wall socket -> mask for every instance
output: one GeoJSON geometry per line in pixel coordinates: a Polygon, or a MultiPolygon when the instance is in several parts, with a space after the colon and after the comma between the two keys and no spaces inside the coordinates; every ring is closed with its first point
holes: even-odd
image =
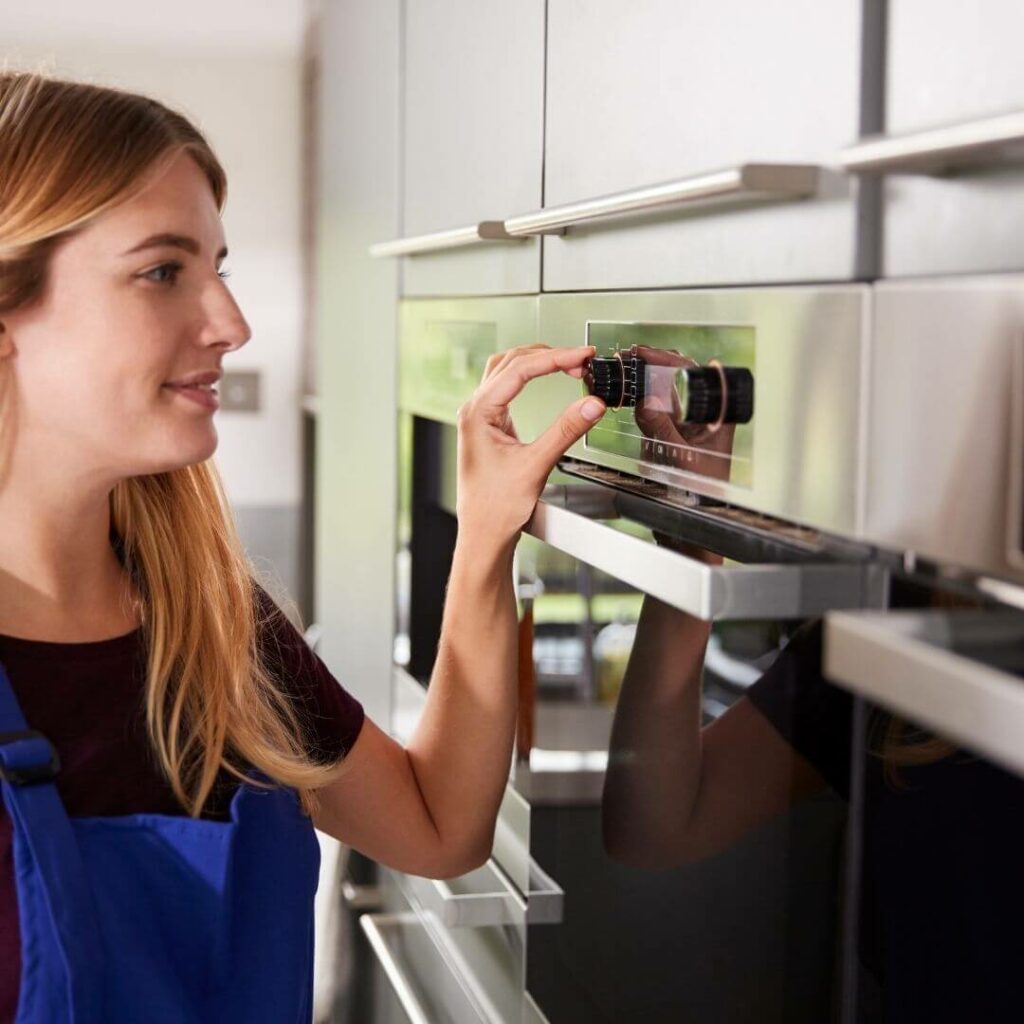
{"type": "Polygon", "coordinates": [[[261,372],[256,370],[232,370],[224,373],[219,386],[221,409],[225,411],[258,412],[261,407],[261,372]]]}

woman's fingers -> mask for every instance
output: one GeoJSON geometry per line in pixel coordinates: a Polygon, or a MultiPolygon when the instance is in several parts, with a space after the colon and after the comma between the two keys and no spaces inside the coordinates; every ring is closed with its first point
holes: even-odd
{"type": "Polygon", "coordinates": [[[518,347],[495,353],[489,357],[481,379],[481,383],[500,370],[512,358],[518,354],[527,351],[546,349],[551,347],[540,343],[518,347]]]}
{"type": "Polygon", "coordinates": [[[568,349],[547,348],[515,350],[507,360],[486,379],[479,389],[475,400],[485,407],[501,407],[509,405],[530,380],[556,372],[562,371],[570,373],[574,370],[581,370],[584,363],[595,351],[592,345],[568,349]]]}

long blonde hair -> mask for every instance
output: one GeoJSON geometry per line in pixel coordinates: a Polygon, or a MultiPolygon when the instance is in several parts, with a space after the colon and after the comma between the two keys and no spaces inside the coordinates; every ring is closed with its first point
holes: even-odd
{"type": "MultiPolygon", "coordinates": [[[[308,812],[315,808],[314,790],[335,777],[337,766],[316,761],[308,752],[296,707],[263,659],[260,638],[267,627],[252,568],[239,539],[214,465],[207,462],[169,472],[126,479],[117,484],[110,496],[112,539],[142,598],[142,626],[148,652],[146,699],[148,731],[161,767],[181,804],[193,815],[200,814],[222,769],[241,779],[253,768],[277,783],[297,789],[308,812]]],[[[126,92],[20,72],[0,72],[0,317],[41,296],[50,255],[61,241],[105,211],[136,194],[148,169],[186,150],[204,172],[220,208],[226,197],[225,173],[202,135],[188,120],[154,100],[126,92]]],[[[0,446],[10,445],[15,423],[11,360],[0,360],[0,446]]]]}

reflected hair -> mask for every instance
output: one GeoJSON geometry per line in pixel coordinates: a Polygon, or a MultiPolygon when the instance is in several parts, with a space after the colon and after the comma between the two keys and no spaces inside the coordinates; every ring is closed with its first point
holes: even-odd
{"type": "MultiPolygon", "coordinates": [[[[145,700],[148,731],[159,765],[184,809],[199,817],[222,770],[239,779],[258,776],[297,791],[307,812],[315,808],[315,791],[337,775],[338,763],[326,764],[313,758],[297,708],[264,655],[270,616],[282,614],[271,602],[260,601],[255,573],[241,543],[214,463],[208,461],[172,471],[121,480],[110,494],[111,540],[142,599],[141,617],[147,655],[145,700]]],[[[188,119],[151,99],[123,91],[18,71],[0,71],[0,316],[38,301],[45,291],[50,257],[61,243],[105,212],[138,194],[149,172],[186,151],[205,174],[219,209],[223,209],[227,190],[225,172],[200,131],[188,119]]],[[[11,358],[0,360],[0,488],[4,453],[10,450],[17,420],[11,358]]]]}

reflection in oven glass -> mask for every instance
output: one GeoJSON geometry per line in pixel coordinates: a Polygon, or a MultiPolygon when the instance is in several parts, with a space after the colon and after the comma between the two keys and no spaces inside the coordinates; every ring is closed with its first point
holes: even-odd
{"type": "MultiPolygon", "coordinates": [[[[865,1022],[983,1021],[1001,1024],[1023,1019],[1019,977],[1024,948],[1024,882],[1020,879],[1024,853],[1024,780],[932,732],[876,707],[868,708],[860,764],[863,774],[863,856],[859,890],[858,1019],[865,1022]]],[[[839,694],[831,716],[849,715],[850,698],[839,694]]]]}
{"type": "Polygon", "coordinates": [[[531,591],[536,675],[533,706],[528,713],[531,742],[516,767],[516,780],[531,802],[531,854],[566,889],[564,922],[529,929],[526,976],[531,995],[551,1022],[824,1021],[838,1019],[839,912],[843,879],[846,802],[796,757],[758,707],[757,689],[786,687],[788,676],[766,683],[795,624],[759,622],[721,624],[712,629],[528,538],[520,551],[519,572],[531,591]],[[770,772],[752,760],[752,746],[767,749],[770,772]],[[695,771],[697,750],[703,753],[703,770],[695,771]],[[719,806],[701,806],[701,792],[719,806]]]}

